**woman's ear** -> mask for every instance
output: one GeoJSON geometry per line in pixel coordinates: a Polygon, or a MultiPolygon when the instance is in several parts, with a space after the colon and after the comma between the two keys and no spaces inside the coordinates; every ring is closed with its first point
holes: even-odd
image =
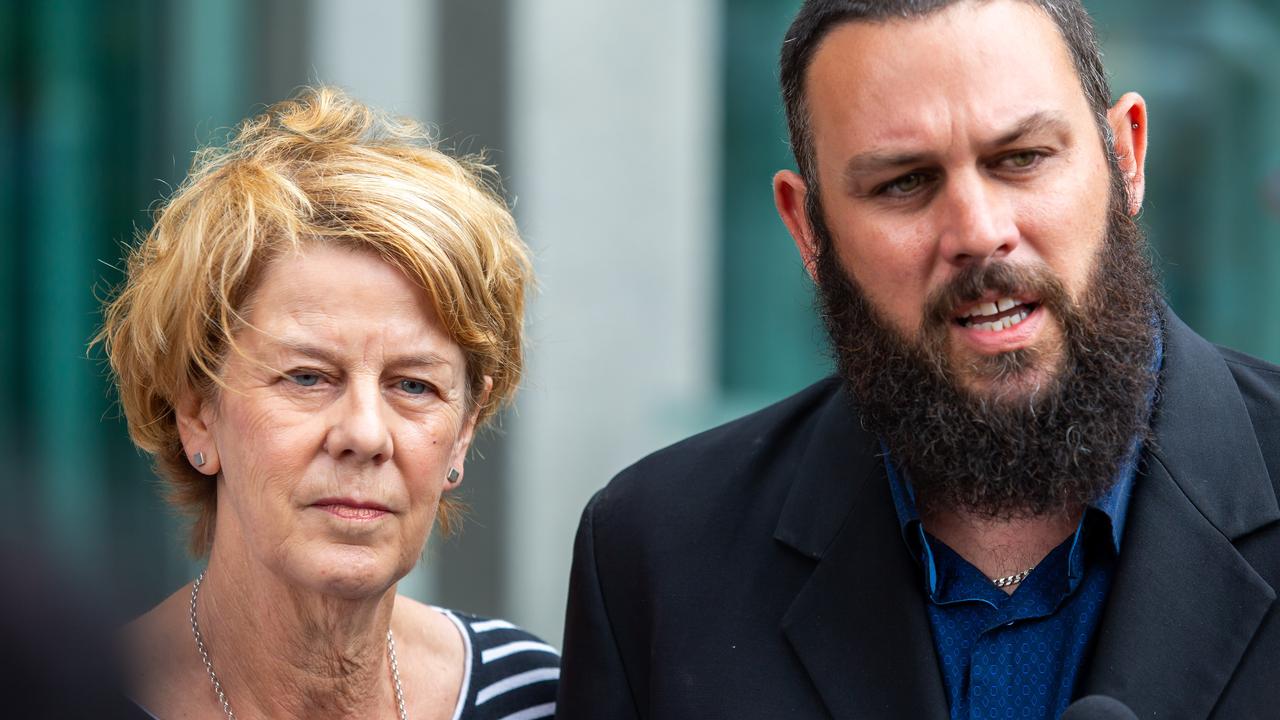
{"type": "Polygon", "coordinates": [[[462,426],[450,457],[450,466],[446,479],[446,490],[456,489],[461,483],[465,472],[465,460],[474,436],[481,408],[485,406],[489,400],[493,385],[492,377],[485,375],[484,380],[484,386],[479,396],[475,401],[462,426]]]}
{"type": "Polygon", "coordinates": [[[191,391],[184,394],[174,406],[179,434],[188,462],[201,473],[211,476],[217,475],[220,470],[220,460],[211,426],[213,415],[211,405],[195,392],[191,391]]]}
{"type": "Polygon", "coordinates": [[[1141,211],[1145,190],[1145,161],[1148,139],[1148,116],[1145,101],[1139,94],[1131,92],[1125,94],[1108,112],[1108,120],[1114,136],[1114,152],[1128,191],[1130,215],[1135,216],[1141,211]]]}

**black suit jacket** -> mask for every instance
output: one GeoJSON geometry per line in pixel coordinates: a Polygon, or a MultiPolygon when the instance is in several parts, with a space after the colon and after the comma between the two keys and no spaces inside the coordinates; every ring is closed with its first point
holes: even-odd
{"type": "MultiPolygon", "coordinates": [[[[829,379],[765,410],[662,450],[621,473],[587,505],[578,531],[570,590],[557,718],[564,720],[652,718],[947,718],[948,709],[917,567],[901,538],[875,438],[861,428],[855,411],[837,382],[829,379]]],[[[1280,718],[1280,514],[1280,368],[1206,343],[1169,312],[1161,386],[1153,420],[1155,442],[1148,448],[1134,487],[1119,564],[1093,647],[1079,677],[1077,695],[1106,694],[1125,702],[1142,718],[1280,718]]]]}

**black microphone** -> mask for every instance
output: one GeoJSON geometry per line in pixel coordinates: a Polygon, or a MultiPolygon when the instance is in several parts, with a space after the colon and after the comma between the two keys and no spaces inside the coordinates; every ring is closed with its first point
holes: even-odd
{"type": "Polygon", "coordinates": [[[1136,714],[1122,702],[1110,697],[1099,695],[1091,695],[1072,703],[1061,716],[1061,720],[1137,720],[1136,714]]]}

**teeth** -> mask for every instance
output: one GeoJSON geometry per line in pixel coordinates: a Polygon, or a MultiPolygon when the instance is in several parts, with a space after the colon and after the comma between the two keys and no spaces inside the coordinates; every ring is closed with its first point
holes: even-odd
{"type": "Polygon", "coordinates": [[[964,317],[971,317],[983,315],[992,315],[1009,310],[1019,304],[1016,300],[1007,297],[1002,298],[995,302],[988,302],[977,305],[965,314],[964,317]]]}
{"type": "Polygon", "coordinates": [[[975,329],[993,332],[1003,331],[1019,324],[1027,318],[1029,314],[1025,309],[1016,314],[1001,319],[997,321],[981,323],[975,323],[971,327],[975,329]]]}

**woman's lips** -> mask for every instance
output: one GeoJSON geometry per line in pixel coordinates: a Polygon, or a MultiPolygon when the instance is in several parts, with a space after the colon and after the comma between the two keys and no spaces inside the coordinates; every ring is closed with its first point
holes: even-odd
{"type": "Polygon", "coordinates": [[[360,521],[377,519],[386,515],[390,512],[386,507],[376,503],[361,502],[343,499],[325,499],[312,504],[317,508],[343,519],[360,521]]]}

